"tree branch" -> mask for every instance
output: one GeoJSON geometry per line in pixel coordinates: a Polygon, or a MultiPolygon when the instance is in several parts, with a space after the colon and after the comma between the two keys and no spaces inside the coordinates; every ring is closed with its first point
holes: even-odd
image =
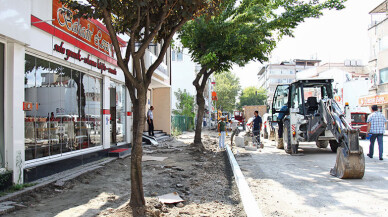
{"type": "Polygon", "coordinates": [[[141,65],[140,60],[141,58],[136,55],[137,56],[133,56],[133,64],[135,71],[136,76],[135,78],[138,84],[140,84],[143,80],[143,78],[141,70],[141,65]]]}
{"type": "Polygon", "coordinates": [[[205,73],[201,82],[201,89],[204,89],[206,85],[207,81],[210,76],[214,71],[213,69],[205,73]]]}
{"type": "Polygon", "coordinates": [[[195,80],[193,81],[193,85],[195,86],[197,90],[200,88],[199,81],[204,74],[205,73],[206,73],[207,68],[204,66],[202,66],[201,69],[196,76],[195,80]]]}
{"type": "Polygon", "coordinates": [[[137,21],[133,26],[131,29],[131,33],[135,32],[138,27],[139,27],[141,18],[141,10],[140,6],[137,6],[137,21]]]}
{"type": "Polygon", "coordinates": [[[133,86],[139,86],[139,84],[135,82],[135,80],[134,78],[129,71],[128,66],[128,64],[124,65],[124,61],[122,58],[121,51],[117,37],[115,30],[114,30],[110,15],[110,13],[105,7],[103,10],[103,13],[105,24],[113,44],[117,59],[117,63],[119,66],[123,71],[126,78],[129,79],[129,80],[133,86]]]}
{"type": "MultiPolygon", "coordinates": [[[[158,24],[148,36],[147,38],[145,37],[143,42],[142,43],[140,47],[136,53],[139,54],[140,54],[144,53],[146,49],[147,49],[149,45],[157,34],[165,20],[165,16],[167,12],[166,8],[165,7],[162,14],[161,12],[161,15],[159,19],[161,21],[158,24]]],[[[166,7],[167,7],[167,5],[163,6],[166,7]]]]}
{"type": "Polygon", "coordinates": [[[153,72],[154,72],[161,63],[166,53],[168,48],[170,47],[170,43],[176,31],[178,31],[187,21],[186,19],[182,19],[179,24],[174,27],[171,31],[169,36],[163,41],[163,45],[160,52],[158,57],[154,63],[148,68],[146,76],[147,80],[147,82],[150,82],[152,77],[153,72]]]}
{"type": "Polygon", "coordinates": [[[141,63],[141,67],[142,73],[143,82],[144,82],[148,81],[146,79],[146,68],[144,58],[145,55],[143,54],[140,58],[141,63]]]}
{"type": "Polygon", "coordinates": [[[149,9],[147,7],[146,17],[145,34],[145,38],[148,38],[149,37],[149,33],[150,21],[149,9]]]}
{"type": "Polygon", "coordinates": [[[129,42],[131,42],[131,38],[128,42],[126,49],[125,57],[124,60],[124,64],[127,65],[128,65],[130,59],[131,51],[132,48],[131,47],[132,44],[129,42]]]}

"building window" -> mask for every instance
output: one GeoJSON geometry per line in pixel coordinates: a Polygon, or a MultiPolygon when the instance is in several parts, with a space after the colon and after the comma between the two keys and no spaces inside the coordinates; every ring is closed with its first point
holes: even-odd
{"type": "Polygon", "coordinates": [[[181,52],[177,52],[177,61],[183,61],[183,53],[181,52]]]}
{"type": "Polygon", "coordinates": [[[388,36],[386,36],[382,38],[379,40],[379,51],[382,51],[388,49],[388,36]]]}
{"type": "Polygon", "coordinates": [[[25,105],[25,141],[25,160],[29,160],[56,155],[102,145],[101,140],[101,126],[102,90],[101,79],[95,78],[79,71],[26,54],[25,59],[25,105]]]}
{"type": "Polygon", "coordinates": [[[380,75],[380,84],[388,83],[388,68],[383,68],[385,69],[382,69],[379,71],[380,75]]]}
{"type": "Polygon", "coordinates": [[[173,50],[171,55],[172,57],[172,61],[175,61],[176,57],[175,59],[175,54],[176,54],[174,50],[173,50]]]}

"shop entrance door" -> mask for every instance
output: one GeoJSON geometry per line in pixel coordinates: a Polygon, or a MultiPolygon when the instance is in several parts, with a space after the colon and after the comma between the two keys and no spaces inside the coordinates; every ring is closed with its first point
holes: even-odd
{"type": "Polygon", "coordinates": [[[110,112],[111,116],[110,123],[111,128],[110,129],[110,138],[111,144],[117,144],[117,123],[116,100],[116,88],[112,88],[111,86],[110,91],[110,112]]]}

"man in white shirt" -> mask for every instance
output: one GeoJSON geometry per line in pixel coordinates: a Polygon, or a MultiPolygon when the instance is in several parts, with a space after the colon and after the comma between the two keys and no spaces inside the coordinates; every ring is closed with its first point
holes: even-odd
{"type": "Polygon", "coordinates": [[[147,117],[148,129],[149,136],[154,136],[154,131],[153,116],[153,112],[151,112],[155,109],[153,108],[155,107],[151,106],[147,113],[147,117]]]}

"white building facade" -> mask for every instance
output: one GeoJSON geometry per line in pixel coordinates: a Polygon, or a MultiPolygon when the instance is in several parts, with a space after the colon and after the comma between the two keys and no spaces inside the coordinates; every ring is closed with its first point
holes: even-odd
{"type": "Polygon", "coordinates": [[[268,95],[267,101],[268,105],[271,105],[274,92],[277,86],[277,85],[290,83],[294,81],[298,72],[315,66],[319,64],[320,60],[308,60],[296,59],[290,62],[283,61],[279,64],[268,64],[262,67],[258,74],[258,87],[263,88],[267,90],[267,97],[268,95]]]}
{"type": "Polygon", "coordinates": [[[182,50],[171,50],[171,61],[172,67],[171,65],[172,89],[172,109],[175,110],[177,109],[176,104],[178,102],[176,97],[174,93],[180,89],[182,91],[186,90],[186,92],[193,96],[197,94],[194,85],[192,84],[195,78],[196,73],[195,72],[196,67],[195,66],[196,64],[192,61],[187,49],[183,48],[182,50]]]}
{"type": "MultiPolygon", "coordinates": [[[[194,96],[194,100],[196,101],[196,90],[193,84],[193,82],[197,74],[200,70],[200,65],[197,65],[193,60],[192,62],[191,57],[186,48],[179,49],[181,50],[176,49],[171,51],[171,73],[172,81],[171,85],[172,89],[172,109],[175,110],[177,109],[176,105],[178,102],[177,98],[175,94],[178,90],[185,91],[191,95],[194,96]]],[[[214,113],[215,109],[213,105],[213,101],[211,96],[214,89],[215,82],[214,81],[214,77],[211,75],[208,79],[206,86],[204,90],[205,106],[205,110],[204,121],[206,122],[206,126],[210,126],[212,113],[214,113]]],[[[197,107],[195,102],[195,112],[197,111],[197,107]]]]}
{"type": "MultiPolygon", "coordinates": [[[[126,87],[123,73],[117,65],[109,36],[105,27],[97,20],[74,19],[71,11],[55,0],[19,1],[1,1],[0,18],[0,78],[0,112],[0,166],[13,172],[13,183],[20,183],[33,180],[44,173],[49,175],[47,170],[38,170],[40,166],[78,157],[87,160],[81,157],[93,153],[104,153],[111,148],[128,145],[132,140],[132,112],[130,98],[126,87]]],[[[169,62],[169,55],[156,71],[150,87],[149,102],[156,104],[161,100],[171,97],[169,62]],[[154,94],[164,95],[151,102],[154,94]]],[[[146,65],[151,65],[154,58],[151,51],[146,52],[146,65]]],[[[161,109],[157,116],[171,115],[171,108],[167,105],[168,109],[161,109]]],[[[171,121],[167,121],[167,132],[171,125],[171,121]]],[[[119,39],[121,46],[125,46],[125,41],[119,39]]]]}

